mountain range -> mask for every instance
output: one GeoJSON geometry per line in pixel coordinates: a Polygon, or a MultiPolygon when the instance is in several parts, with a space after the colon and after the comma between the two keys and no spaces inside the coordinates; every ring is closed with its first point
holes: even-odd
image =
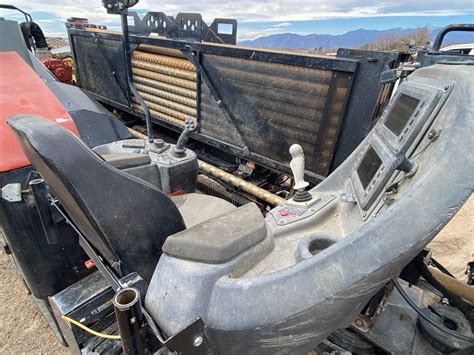
{"type": "MultiPolygon", "coordinates": [[[[266,47],[280,48],[303,49],[323,48],[321,49],[344,48],[357,48],[374,41],[381,36],[386,34],[403,36],[413,34],[417,29],[394,28],[386,30],[373,30],[359,29],[338,35],[324,34],[312,34],[304,35],[292,33],[288,33],[274,34],[266,36],[262,36],[252,40],[241,41],[237,44],[245,46],[266,47]]],[[[450,33],[446,39],[450,42],[473,41],[473,37],[472,32],[458,32],[456,33],[450,33]]],[[[441,29],[439,28],[431,30],[433,40],[441,29]]]]}

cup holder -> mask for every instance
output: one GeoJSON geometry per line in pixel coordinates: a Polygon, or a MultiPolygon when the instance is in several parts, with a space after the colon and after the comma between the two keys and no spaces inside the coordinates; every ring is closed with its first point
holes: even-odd
{"type": "Polygon", "coordinates": [[[298,262],[311,257],[317,254],[323,250],[329,247],[337,242],[334,238],[327,236],[312,236],[301,239],[298,245],[296,256],[297,262],[298,262]]]}

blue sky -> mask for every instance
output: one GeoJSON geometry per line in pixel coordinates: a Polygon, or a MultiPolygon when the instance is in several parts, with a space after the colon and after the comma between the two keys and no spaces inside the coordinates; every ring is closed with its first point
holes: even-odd
{"type": "MultiPolygon", "coordinates": [[[[220,0],[184,0],[172,2],[141,0],[135,9],[142,14],[149,10],[162,11],[172,16],[179,12],[200,12],[206,21],[211,22],[213,18],[220,17],[236,18],[239,22],[238,32],[239,40],[251,39],[264,35],[287,32],[304,34],[315,33],[339,34],[360,28],[381,30],[398,27],[405,28],[413,28],[421,26],[440,27],[452,23],[474,23],[474,0],[432,0],[428,1],[420,0],[375,1],[363,0],[323,0],[315,1],[305,0],[299,1],[277,0],[246,0],[242,1],[220,0]]],[[[99,0],[57,0],[52,2],[35,0],[23,1],[11,0],[7,2],[30,12],[48,36],[65,36],[64,20],[69,16],[86,17],[93,23],[106,25],[113,30],[120,30],[117,16],[107,15],[99,0]]],[[[0,11],[0,16],[22,19],[10,11],[0,11]]]]}

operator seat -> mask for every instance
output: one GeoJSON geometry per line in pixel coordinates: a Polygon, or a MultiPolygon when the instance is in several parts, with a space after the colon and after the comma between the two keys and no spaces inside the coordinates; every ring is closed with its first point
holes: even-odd
{"type": "MultiPolygon", "coordinates": [[[[69,216],[91,245],[98,251],[105,261],[121,276],[136,272],[145,280],[149,282],[162,251],[162,246],[167,237],[185,229],[185,223],[177,207],[169,197],[149,183],[115,168],[103,160],[68,130],[53,122],[35,115],[22,115],[10,118],[6,121],[13,129],[19,140],[25,154],[58,199],[69,216]]],[[[209,212],[208,219],[218,213],[214,209],[209,212]]],[[[206,214],[206,206],[200,206],[201,215],[206,214]]]]}

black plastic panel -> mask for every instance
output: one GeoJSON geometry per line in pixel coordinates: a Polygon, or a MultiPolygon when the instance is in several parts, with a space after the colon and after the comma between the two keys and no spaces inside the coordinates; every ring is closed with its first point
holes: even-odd
{"type": "MultiPolygon", "coordinates": [[[[24,201],[11,203],[0,198],[0,221],[7,244],[13,255],[15,262],[32,293],[37,298],[43,299],[56,293],[79,280],[90,272],[84,265],[84,261],[89,259],[78,243],[78,237],[72,228],[63,221],[59,223],[58,228],[60,236],[59,242],[55,244],[48,244],[35,206],[24,201]]],[[[18,170],[0,174],[0,186],[15,182],[26,186],[29,175],[33,172],[33,168],[29,166],[18,170]]]]}

